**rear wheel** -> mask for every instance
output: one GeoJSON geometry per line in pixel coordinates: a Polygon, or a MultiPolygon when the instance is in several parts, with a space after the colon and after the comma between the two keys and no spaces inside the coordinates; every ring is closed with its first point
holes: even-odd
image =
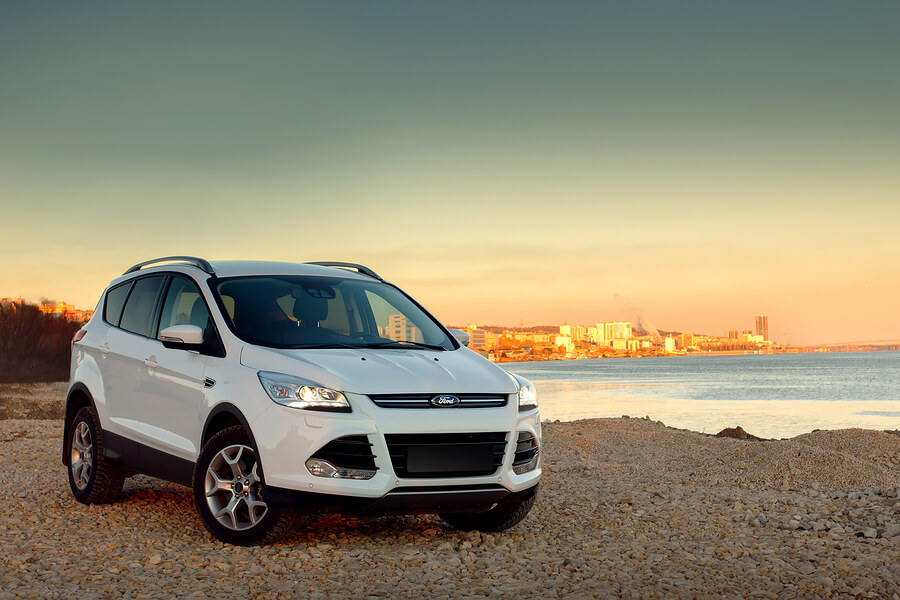
{"type": "Polygon", "coordinates": [[[469,513],[447,513],[439,515],[447,524],[457,529],[466,530],[475,530],[485,532],[494,532],[503,531],[514,526],[524,519],[535,502],[537,493],[521,500],[500,504],[485,512],[469,513]]]}
{"type": "Polygon", "coordinates": [[[76,414],[67,434],[66,447],[69,451],[68,462],[68,476],[70,487],[75,498],[84,504],[107,503],[115,501],[121,493],[124,481],[124,475],[104,457],[104,438],[97,414],[93,407],[87,406],[81,408],[76,414]]]}
{"type": "Polygon", "coordinates": [[[238,545],[244,545],[274,542],[290,533],[293,528],[293,513],[284,507],[268,505],[264,499],[264,486],[257,452],[241,426],[234,426],[217,433],[203,447],[197,461],[193,475],[193,495],[196,508],[208,530],[221,541],[238,545]]]}

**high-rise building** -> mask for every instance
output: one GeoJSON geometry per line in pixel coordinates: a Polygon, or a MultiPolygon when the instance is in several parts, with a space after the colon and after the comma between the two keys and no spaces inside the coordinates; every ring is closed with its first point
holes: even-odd
{"type": "Polygon", "coordinates": [[[571,335],[574,343],[588,341],[587,331],[587,327],[581,326],[576,325],[571,327],[571,335]]]}
{"type": "Polygon", "coordinates": [[[756,325],[756,335],[763,337],[763,340],[769,340],[769,336],[768,317],[765,315],[760,315],[755,317],[756,325]]]}
{"type": "Polygon", "coordinates": [[[421,333],[418,327],[401,314],[391,314],[388,318],[387,337],[392,340],[407,341],[422,342],[423,340],[421,333]]]}
{"type": "Polygon", "coordinates": [[[566,352],[569,353],[574,352],[575,347],[570,336],[560,335],[555,336],[554,345],[558,348],[561,346],[565,348],[566,352]]]}
{"type": "Polygon", "coordinates": [[[632,326],[631,322],[608,322],[604,324],[605,331],[604,336],[606,340],[624,339],[628,339],[632,338],[632,326]]]}

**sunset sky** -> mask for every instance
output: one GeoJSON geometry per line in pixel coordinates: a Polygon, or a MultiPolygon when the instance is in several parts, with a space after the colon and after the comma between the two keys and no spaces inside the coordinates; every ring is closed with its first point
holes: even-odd
{"type": "Polygon", "coordinates": [[[49,297],[92,309],[108,281],[139,261],[172,254],[193,254],[212,259],[341,260],[365,263],[409,292],[447,324],[549,324],[644,318],[660,329],[723,335],[730,329],[752,329],[755,314],[768,314],[771,338],[793,344],[900,338],[900,2],[649,2],[603,5],[593,2],[316,3],[1,3],[0,16],[0,296],[49,297]]]}

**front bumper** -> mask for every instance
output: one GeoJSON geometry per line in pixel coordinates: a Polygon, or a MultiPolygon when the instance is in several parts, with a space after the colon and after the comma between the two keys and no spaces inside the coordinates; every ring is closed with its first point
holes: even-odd
{"type": "Polygon", "coordinates": [[[520,413],[513,394],[505,407],[491,408],[403,409],[378,407],[365,395],[347,394],[353,413],[329,413],[295,409],[272,404],[251,422],[264,472],[267,494],[273,502],[300,503],[308,505],[366,512],[430,512],[437,508],[450,512],[456,506],[470,510],[484,507],[534,492],[541,476],[540,462],[533,470],[518,475],[513,470],[517,436],[521,432],[531,433],[538,441],[540,451],[540,418],[537,409],[520,413]],[[385,434],[443,434],[450,433],[504,432],[507,437],[502,462],[495,471],[487,475],[459,477],[421,477],[399,476],[395,470],[385,438],[385,434]],[[313,476],[305,466],[306,460],[330,442],[339,438],[365,435],[371,444],[377,471],[370,480],[339,479],[313,476]]]}
{"type": "Polygon", "coordinates": [[[367,515],[378,514],[400,514],[468,512],[485,512],[498,505],[526,500],[538,492],[538,484],[521,491],[512,492],[498,485],[476,486],[406,487],[397,488],[379,498],[370,498],[306,492],[281,488],[265,487],[263,497],[266,502],[278,505],[294,506],[321,511],[367,515]]]}

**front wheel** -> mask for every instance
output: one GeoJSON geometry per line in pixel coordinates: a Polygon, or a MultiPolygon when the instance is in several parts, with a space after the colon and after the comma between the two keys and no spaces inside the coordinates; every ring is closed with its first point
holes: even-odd
{"type": "Polygon", "coordinates": [[[475,530],[485,532],[497,532],[506,530],[514,526],[524,519],[532,507],[538,495],[535,493],[526,498],[498,505],[485,512],[461,513],[447,513],[439,515],[447,524],[457,529],[470,531],[475,530]]]}
{"type": "Polygon", "coordinates": [[[292,527],[292,514],[284,508],[267,504],[264,499],[264,489],[258,455],[244,430],[239,425],[225,429],[213,436],[202,448],[193,473],[193,495],[196,508],[207,529],[217,538],[224,542],[239,545],[245,545],[274,542],[288,534],[292,527]]]}

